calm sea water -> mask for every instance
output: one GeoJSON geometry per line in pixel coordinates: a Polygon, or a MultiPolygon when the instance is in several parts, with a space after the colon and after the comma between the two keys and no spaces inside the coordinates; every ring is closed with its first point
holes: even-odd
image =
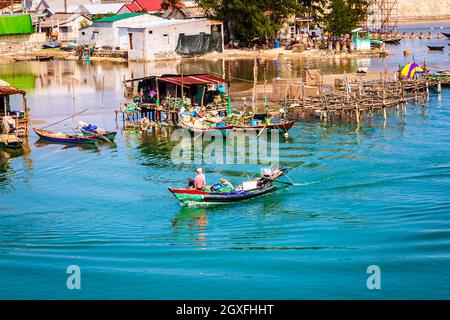
{"type": "MultiPolygon", "coordinates": [[[[280,160],[282,165],[293,168],[290,175],[297,185],[285,188],[265,197],[237,204],[201,207],[182,207],[167,191],[167,186],[182,186],[195,169],[194,165],[174,165],[169,155],[174,145],[168,142],[166,129],[141,133],[119,131],[116,146],[103,145],[96,148],[67,147],[39,142],[34,134],[30,137],[30,153],[18,155],[0,151],[0,298],[74,299],[85,298],[213,299],[236,298],[248,299],[345,298],[365,299],[450,298],[450,92],[447,88],[440,96],[432,92],[428,105],[409,105],[406,116],[390,113],[386,124],[379,118],[367,119],[360,128],[350,124],[299,123],[280,144],[280,160]],[[378,264],[382,273],[382,290],[368,291],[366,267],[378,264]],[[66,286],[68,265],[80,265],[82,290],[69,291],[66,286]]],[[[1,78],[16,81],[29,90],[28,99],[36,126],[42,126],[89,107],[82,118],[112,130],[116,125],[113,112],[123,100],[121,79],[158,70],[162,72],[178,67],[169,63],[156,65],[83,65],[57,61],[48,63],[26,63],[0,66],[1,78]]],[[[368,62],[372,68],[393,68],[407,60],[400,54],[405,47],[414,48],[414,56],[440,69],[449,69],[449,53],[431,54],[425,51],[426,42],[405,42],[386,60],[373,59],[368,62]]],[[[212,182],[224,176],[236,183],[260,170],[258,165],[204,165],[208,181],[212,182]]],[[[200,67],[219,74],[223,69],[222,61],[205,63],[192,62],[190,67],[200,67]]],[[[316,61],[291,61],[285,69],[294,73],[303,66],[318,65],[316,61]]],[[[323,64],[326,73],[352,67],[353,62],[323,64]]],[[[247,71],[246,61],[235,64],[236,76],[244,77],[247,71]]],[[[53,129],[71,131],[79,118],[58,125],[53,129]]]]}

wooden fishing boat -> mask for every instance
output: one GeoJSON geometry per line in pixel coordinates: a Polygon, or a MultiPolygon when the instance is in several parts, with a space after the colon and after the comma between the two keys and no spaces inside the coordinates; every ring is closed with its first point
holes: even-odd
{"type": "Polygon", "coordinates": [[[234,128],[231,126],[225,123],[221,124],[213,123],[203,124],[200,126],[195,125],[191,123],[189,123],[180,118],[178,120],[179,126],[193,133],[203,133],[217,131],[225,132],[234,128]]]}
{"type": "Polygon", "coordinates": [[[286,133],[287,132],[294,126],[295,122],[293,121],[283,121],[285,122],[275,123],[255,125],[254,126],[250,125],[235,125],[232,130],[239,131],[254,131],[259,132],[263,130],[268,130],[266,131],[271,132],[273,130],[279,130],[281,134],[282,133],[286,133]]]}
{"type": "Polygon", "coordinates": [[[73,135],[46,130],[35,128],[32,130],[38,135],[40,139],[51,142],[69,144],[94,144],[97,140],[90,137],[86,137],[82,135],[73,135]]]}
{"type": "Polygon", "coordinates": [[[446,33],[442,32],[442,34],[448,38],[450,38],[450,33],[446,33]]]}
{"type": "Polygon", "coordinates": [[[385,42],[383,43],[388,44],[393,44],[397,45],[400,44],[401,39],[388,39],[383,41],[385,42]]]}
{"type": "Polygon", "coordinates": [[[445,46],[426,46],[428,47],[430,51],[444,51],[445,46]]]}
{"type": "Polygon", "coordinates": [[[274,184],[281,176],[285,174],[286,169],[282,169],[278,170],[274,170],[269,174],[257,179],[245,182],[240,186],[228,192],[223,192],[211,190],[181,189],[168,188],[171,193],[182,203],[186,204],[193,203],[230,203],[250,199],[264,195],[276,190],[277,186],[274,184]]]}

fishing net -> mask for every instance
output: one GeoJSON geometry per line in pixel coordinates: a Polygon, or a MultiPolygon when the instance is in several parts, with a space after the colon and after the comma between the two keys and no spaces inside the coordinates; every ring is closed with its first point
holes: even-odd
{"type": "Polygon", "coordinates": [[[197,35],[186,35],[180,34],[176,51],[178,54],[185,55],[196,55],[208,53],[216,51],[217,52],[222,52],[222,38],[220,33],[215,33],[209,34],[201,33],[197,35]]]}

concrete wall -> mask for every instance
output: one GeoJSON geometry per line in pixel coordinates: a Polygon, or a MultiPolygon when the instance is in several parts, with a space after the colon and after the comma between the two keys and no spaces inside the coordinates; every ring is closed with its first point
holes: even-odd
{"type": "Polygon", "coordinates": [[[34,33],[32,34],[9,35],[4,35],[0,36],[0,43],[12,43],[33,42],[44,42],[46,41],[46,37],[45,33],[34,33]]]}

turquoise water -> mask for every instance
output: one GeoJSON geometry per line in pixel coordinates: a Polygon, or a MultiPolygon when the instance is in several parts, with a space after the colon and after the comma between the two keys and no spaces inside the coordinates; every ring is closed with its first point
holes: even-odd
{"type": "MultiPolygon", "coordinates": [[[[0,153],[0,298],[73,299],[134,298],[157,299],[296,299],[300,298],[327,299],[347,298],[358,299],[450,298],[450,92],[447,88],[440,97],[432,92],[428,106],[409,105],[407,115],[389,114],[386,124],[378,116],[367,120],[359,127],[349,124],[298,123],[280,145],[280,160],[282,165],[293,168],[289,175],[297,186],[283,188],[265,197],[242,203],[202,207],[182,207],[167,190],[167,186],[182,186],[195,169],[196,165],[173,165],[170,156],[173,145],[168,141],[166,128],[140,133],[119,131],[116,146],[101,145],[97,148],[67,147],[39,142],[33,132],[30,138],[30,153],[19,155],[0,153]],[[66,267],[77,264],[81,269],[81,290],[68,291],[66,267]],[[381,269],[381,290],[368,291],[366,267],[377,264],[381,269]]],[[[39,126],[59,119],[73,112],[89,108],[82,118],[108,128],[115,128],[113,109],[123,100],[121,84],[116,81],[129,71],[125,66],[75,66],[70,62],[54,62],[49,64],[18,64],[16,70],[31,70],[37,74],[36,86],[29,95],[32,116],[39,126]],[[103,82],[102,72],[107,75],[102,110],[101,106],[103,82]]],[[[259,171],[259,165],[203,165],[210,183],[225,175],[234,184],[259,171]]],[[[448,52],[440,56],[431,56],[432,62],[442,68],[448,67],[448,52]]],[[[69,131],[75,126],[76,120],[57,125],[54,129],[69,131]]],[[[401,55],[396,55],[388,61],[394,65],[401,55]]],[[[384,61],[374,60],[373,65],[384,65],[384,61]]]]}

